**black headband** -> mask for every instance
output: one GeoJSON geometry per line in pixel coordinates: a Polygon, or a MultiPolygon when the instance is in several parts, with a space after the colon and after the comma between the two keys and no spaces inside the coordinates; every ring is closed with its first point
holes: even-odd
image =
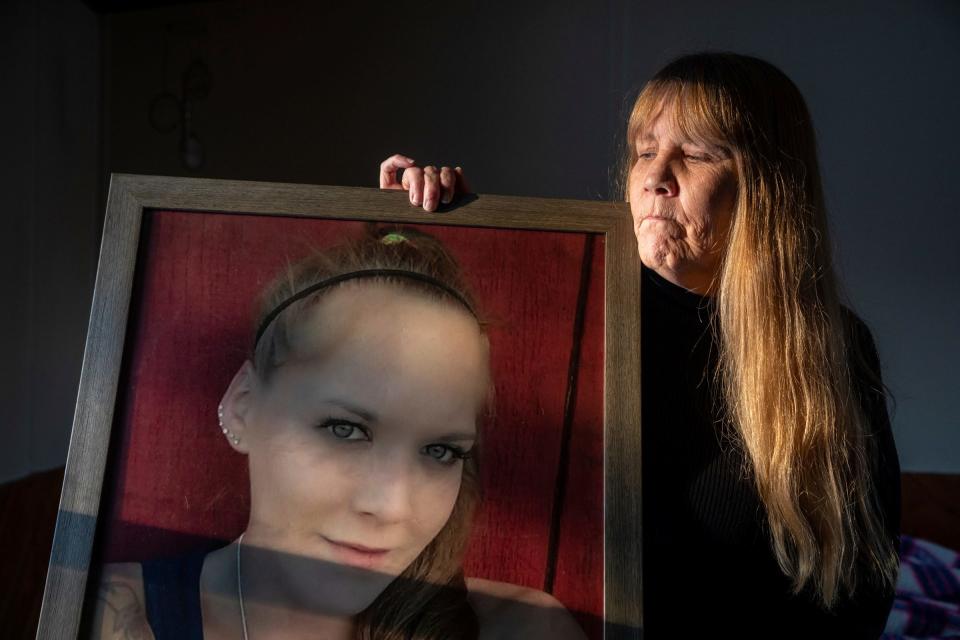
{"type": "Polygon", "coordinates": [[[366,269],[340,274],[318,282],[296,293],[279,304],[269,313],[265,317],[257,331],[254,344],[254,351],[263,334],[275,318],[290,305],[317,291],[351,279],[385,277],[400,277],[425,283],[442,290],[459,302],[478,320],[475,310],[464,296],[448,285],[428,275],[413,271],[398,269],[366,269]]]}

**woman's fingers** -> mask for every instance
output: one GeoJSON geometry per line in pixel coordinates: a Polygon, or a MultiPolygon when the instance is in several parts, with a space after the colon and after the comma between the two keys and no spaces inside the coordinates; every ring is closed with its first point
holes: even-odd
{"type": "Polygon", "coordinates": [[[379,179],[381,189],[394,189],[396,190],[405,189],[405,186],[397,180],[397,175],[400,169],[407,169],[414,166],[415,160],[400,154],[394,154],[381,163],[379,179]]]}
{"type": "Polygon", "coordinates": [[[440,171],[441,201],[444,205],[451,202],[456,192],[457,173],[449,167],[442,167],[440,171]]]}
{"type": "Polygon", "coordinates": [[[415,206],[419,206],[422,202],[424,186],[423,169],[413,166],[406,169],[402,177],[402,188],[408,190],[410,203],[415,206]]]}
{"type": "Polygon", "coordinates": [[[423,209],[429,212],[436,210],[440,196],[440,171],[434,166],[426,166],[423,171],[424,184],[423,191],[423,209]]]}
{"type": "Polygon", "coordinates": [[[407,190],[411,205],[422,206],[428,212],[435,211],[440,203],[449,204],[458,193],[470,193],[470,188],[460,167],[451,168],[445,166],[439,169],[432,165],[422,168],[416,166],[413,159],[401,154],[394,154],[380,164],[380,189],[407,190]],[[404,174],[398,179],[398,173],[402,168],[404,174]]]}
{"type": "MultiPolygon", "coordinates": [[[[461,168],[442,167],[439,171],[436,166],[428,166],[423,169],[422,175],[423,181],[423,193],[422,206],[426,211],[431,212],[436,210],[439,203],[448,204],[452,201],[457,193],[468,193],[469,189],[461,168]]],[[[411,199],[414,204],[419,203],[411,199]]]]}

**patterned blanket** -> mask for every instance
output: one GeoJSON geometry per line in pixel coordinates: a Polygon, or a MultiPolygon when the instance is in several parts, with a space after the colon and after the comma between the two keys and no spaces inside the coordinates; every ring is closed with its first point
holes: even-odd
{"type": "Polygon", "coordinates": [[[896,588],[896,597],[881,640],[905,640],[939,638],[960,638],[960,553],[927,541],[906,536],[901,536],[900,550],[901,566],[896,588]]]}

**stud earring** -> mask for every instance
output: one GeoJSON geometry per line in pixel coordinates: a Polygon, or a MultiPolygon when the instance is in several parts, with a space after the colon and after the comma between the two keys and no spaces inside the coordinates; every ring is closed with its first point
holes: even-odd
{"type": "Polygon", "coordinates": [[[223,419],[224,412],[223,405],[219,404],[217,411],[218,419],[218,423],[223,434],[227,437],[236,445],[240,443],[240,438],[234,434],[227,428],[224,426],[223,419]]]}

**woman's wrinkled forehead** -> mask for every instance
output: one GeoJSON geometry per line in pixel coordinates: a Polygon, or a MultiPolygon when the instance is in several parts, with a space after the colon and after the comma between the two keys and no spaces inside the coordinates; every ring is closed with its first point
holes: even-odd
{"type": "Polygon", "coordinates": [[[669,126],[693,142],[732,148],[730,133],[724,125],[724,106],[721,101],[699,86],[672,81],[674,82],[652,82],[645,87],[638,99],[631,117],[628,134],[630,139],[634,144],[651,135],[653,126],[662,118],[667,118],[669,126]]]}

